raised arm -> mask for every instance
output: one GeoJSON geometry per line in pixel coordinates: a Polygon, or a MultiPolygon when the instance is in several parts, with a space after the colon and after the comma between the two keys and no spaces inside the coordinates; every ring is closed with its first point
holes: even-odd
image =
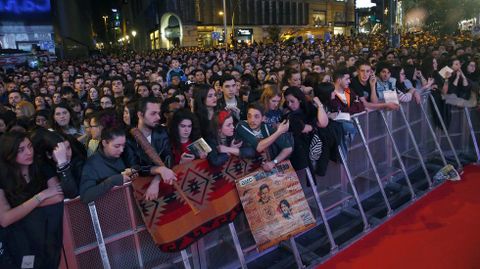
{"type": "Polygon", "coordinates": [[[261,140],[258,144],[256,149],[259,153],[264,151],[271,145],[275,142],[277,138],[281,136],[284,133],[288,131],[289,127],[289,122],[287,121],[283,121],[285,122],[280,123],[277,129],[273,134],[268,137],[261,140]]]}

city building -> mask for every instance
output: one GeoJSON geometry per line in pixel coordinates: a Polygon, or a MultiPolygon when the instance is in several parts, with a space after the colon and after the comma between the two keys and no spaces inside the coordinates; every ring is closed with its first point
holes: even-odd
{"type": "Polygon", "coordinates": [[[14,49],[26,51],[38,50],[38,49],[54,53],[61,57],[71,57],[88,55],[89,50],[93,49],[93,34],[91,28],[91,8],[90,1],[73,0],[71,1],[49,0],[28,1],[16,0],[0,0],[0,48],[7,49],[14,49]]]}
{"type": "Polygon", "coordinates": [[[127,43],[139,49],[148,49],[171,48],[177,46],[224,46],[224,16],[226,16],[227,42],[249,43],[256,42],[270,42],[276,38],[285,39],[301,36],[305,38],[322,38],[326,32],[350,35],[355,26],[355,0],[224,0],[167,0],[163,1],[149,0],[141,1],[121,1],[120,8],[121,24],[124,28],[117,29],[117,33],[122,35],[115,40],[122,43],[127,43]],[[136,32],[136,37],[132,39],[131,32],[136,32]],[[226,5],[224,10],[223,1],[226,5]]]}

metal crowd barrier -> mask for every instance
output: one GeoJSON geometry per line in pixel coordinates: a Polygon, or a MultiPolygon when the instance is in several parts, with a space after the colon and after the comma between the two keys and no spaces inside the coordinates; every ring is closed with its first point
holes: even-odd
{"type": "Polygon", "coordinates": [[[255,243],[243,213],[233,222],[212,232],[180,253],[163,253],[156,247],[144,225],[133,199],[132,189],[129,184],[115,188],[105,195],[87,206],[76,199],[66,201],[64,223],[64,248],[61,268],[267,268],[301,268],[318,264],[333,256],[340,248],[345,248],[443,182],[433,181],[432,175],[440,168],[449,163],[461,171],[463,162],[479,162],[480,156],[478,145],[480,137],[480,123],[478,110],[453,108],[451,125],[448,129],[442,120],[439,129],[432,124],[432,113],[438,113],[438,108],[430,101],[431,95],[427,92],[423,96],[421,105],[410,103],[402,105],[399,111],[377,111],[355,115],[352,119],[358,131],[346,154],[339,148],[341,163],[330,163],[326,177],[314,176],[309,169],[297,171],[309,204],[317,219],[316,227],[262,253],[256,253],[255,243]]]}

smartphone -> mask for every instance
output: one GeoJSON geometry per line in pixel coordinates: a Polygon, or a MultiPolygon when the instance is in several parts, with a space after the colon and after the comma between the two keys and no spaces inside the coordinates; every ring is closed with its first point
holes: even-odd
{"type": "Polygon", "coordinates": [[[184,157],[189,158],[195,158],[195,155],[187,153],[186,154],[185,152],[184,157]]]}

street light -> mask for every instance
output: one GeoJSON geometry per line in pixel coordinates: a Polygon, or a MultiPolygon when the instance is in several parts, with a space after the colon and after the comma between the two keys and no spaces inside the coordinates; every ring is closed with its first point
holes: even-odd
{"type": "Polygon", "coordinates": [[[109,38],[108,37],[108,32],[107,21],[108,17],[109,16],[106,15],[102,16],[102,17],[104,21],[105,31],[105,36],[106,42],[109,38]]]}
{"type": "Polygon", "coordinates": [[[227,21],[226,0],[223,0],[223,13],[224,31],[224,41],[226,50],[228,50],[228,46],[227,37],[228,37],[227,32],[227,21]]]}
{"type": "Polygon", "coordinates": [[[224,12],[223,11],[219,11],[218,14],[219,16],[223,16],[224,14],[224,12]]]}
{"type": "Polygon", "coordinates": [[[135,38],[137,34],[138,33],[134,30],[133,29],[131,33],[132,35],[132,40],[133,38],[132,42],[133,46],[133,50],[135,51],[135,38]]]}

